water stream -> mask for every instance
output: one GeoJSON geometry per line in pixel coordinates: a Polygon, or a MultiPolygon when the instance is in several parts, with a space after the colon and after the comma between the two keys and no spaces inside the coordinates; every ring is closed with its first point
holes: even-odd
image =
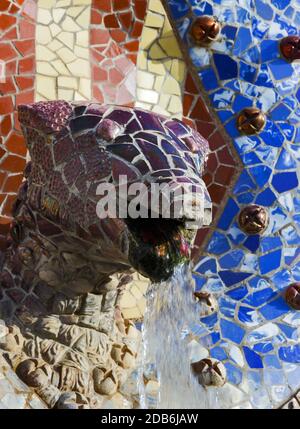
{"type": "Polygon", "coordinates": [[[141,354],[139,392],[140,396],[140,408],[149,408],[143,380],[143,375],[149,365],[155,365],[160,388],[156,408],[163,409],[210,408],[208,393],[197,381],[191,372],[189,350],[187,346],[188,338],[188,327],[200,321],[197,314],[196,303],[193,297],[193,283],[189,266],[183,265],[177,267],[172,278],[167,281],[151,285],[147,295],[147,306],[143,326],[143,344],[141,354]]]}

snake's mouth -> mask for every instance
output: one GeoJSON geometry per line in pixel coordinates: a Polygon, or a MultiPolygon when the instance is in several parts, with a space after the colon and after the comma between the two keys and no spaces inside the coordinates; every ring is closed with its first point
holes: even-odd
{"type": "Polygon", "coordinates": [[[185,221],[180,219],[171,219],[157,218],[159,219],[143,218],[132,219],[128,218],[126,222],[129,232],[129,262],[136,270],[154,282],[166,280],[172,276],[175,267],[181,263],[187,262],[190,258],[190,252],[192,243],[196,232],[185,228],[185,221]]]}

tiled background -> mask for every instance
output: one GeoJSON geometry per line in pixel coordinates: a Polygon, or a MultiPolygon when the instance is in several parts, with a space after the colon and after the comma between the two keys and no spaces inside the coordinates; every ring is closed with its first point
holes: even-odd
{"type": "MultiPolygon", "coordinates": [[[[7,77],[0,85],[0,215],[0,235],[8,226],[11,205],[22,178],[26,152],[15,114],[16,104],[42,100],[61,98],[72,100],[95,99],[101,102],[134,105],[183,119],[196,128],[209,140],[211,151],[204,177],[214,204],[214,221],[211,227],[199,232],[194,253],[195,260],[200,260],[196,268],[197,289],[207,290],[219,298],[220,313],[201,321],[194,331],[195,348],[200,341],[209,344],[211,356],[223,361],[230,377],[226,387],[232,398],[232,407],[271,407],[281,405],[300,385],[299,314],[287,306],[283,298],[284,290],[291,282],[300,280],[299,250],[300,246],[299,140],[299,81],[300,65],[290,64],[279,55],[279,42],[285,36],[299,34],[300,4],[298,0],[207,0],[164,0],[168,16],[160,0],[64,0],[0,0],[0,60],[4,63],[7,77]],[[237,217],[242,207],[253,202],[266,206],[270,216],[270,224],[263,236],[248,237],[238,228],[237,217]],[[222,27],[221,37],[208,48],[195,46],[189,35],[189,28],[194,19],[202,15],[216,15],[222,27]],[[236,116],[246,106],[257,106],[267,115],[267,124],[261,135],[241,136],[236,127],[236,116]]],[[[139,319],[144,312],[147,281],[138,278],[122,298],[125,316],[139,319]]]]}

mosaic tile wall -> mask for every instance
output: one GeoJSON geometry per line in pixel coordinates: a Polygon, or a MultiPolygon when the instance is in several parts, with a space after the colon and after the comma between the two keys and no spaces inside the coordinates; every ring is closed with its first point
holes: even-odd
{"type": "MultiPolygon", "coordinates": [[[[214,204],[214,221],[211,227],[201,230],[198,235],[194,255],[197,264],[195,277],[198,290],[205,290],[219,297],[220,312],[201,321],[195,329],[193,346],[201,353],[207,353],[225,363],[229,381],[225,387],[233,399],[231,407],[266,408],[280,405],[300,387],[299,314],[286,305],[283,297],[286,286],[300,279],[299,251],[300,246],[299,136],[300,64],[288,62],[280,56],[279,43],[283,37],[299,34],[300,6],[298,0],[210,0],[206,1],[196,0],[109,0],[0,0],[0,75],[4,64],[7,78],[0,80],[0,235],[7,230],[12,203],[23,176],[26,152],[15,114],[17,104],[40,100],[62,98],[69,100],[94,99],[101,102],[140,106],[169,116],[182,118],[201,132],[209,141],[211,153],[204,177],[214,204]],[[237,220],[240,210],[250,202],[265,206],[270,216],[270,224],[263,236],[248,236],[240,230],[237,220]],[[201,15],[216,16],[221,26],[221,34],[217,41],[206,47],[195,46],[189,31],[194,20],[201,15]],[[240,110],[255,105],[266,114],[267,122],[263,131],[253,136],[241,135],[235,124],[240,110]]],[[[144,312],[147,281],[137,276],[136,281],[124,295],[122,304],[125,316],[140,320],[144,312]]]]}
{"type": "Polygon", "coordinates": [[[267,2],[242,0],[190,1],[178,1],[168,0],[168,6],[182,44],[209,99],[211,108],[220,120],[243,165],[243,170],[237,178],[220,219],[196,268],[197,289],[209,291],[219,297],[219,313],[201,320],[194,333],[196,338],[209,343],[210,355],[222,361],[227,369],[229,383],[235,390],[239,407],[269,408],[284,402],[300,385],[299,329],[300,317],[299,312],[290,308],[286,303],[283,295],[288,285],[300,280],[299,245],[300,197],[299,186],[300,162],[299,151],[299,64],[289,62],[280,56],[279,43],[283,37],[299,34],[300,5],[298,1],[274,0],[267,2]],[[241,209],[252,202],[266,207],[270,217],[269,226],[263,235],[246,236],[237,224],[237,217],[241,209]],[[195,46],[188,32],[195,18],[202,15],[217,16],[222,28],[219,40],[205,48],[195,46]],[[241,135],[236,124],[237,116],[241,110],[254,105],[266,114],[266,127],[258,134],[251,136],[241,135]]]}

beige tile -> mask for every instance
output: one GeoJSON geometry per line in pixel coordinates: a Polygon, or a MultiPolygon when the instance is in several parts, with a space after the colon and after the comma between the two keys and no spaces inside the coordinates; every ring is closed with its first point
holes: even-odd
{"type": "Polygon", "coordinates": [[[50,25],[50,29],[52,36],[53,37],[55,37],[61,32],[61,28],[56,24],[54,23],[50,25]]]}
{"type": "Polygon", "coordinates": [[[158,35],[158,31],[157,30],[145,27],[143,31],[142,38],[140,44],[140,49],[145,49],[152,45],[152,44],[156,39],[158,35]]]}
{"type": "Polygon", "coordinates": [[[59,24],[64,16],[66,12],[66,10],[62,8],[54,8],[52,12],[54,22],[57,24],[59,24]]]}
{"type": "Polygon", "coordinates": [[[62,43],[70,49],[73,50],[74,48],[75,36],[73,33],[62,31],[57,37],[62,43]]]}
{"type": "Polygon", "coordinates": [[[52,20],[52,16],[49,10],[41,8],[38,8],[37,18],[37,22],[41,24],[47,25],[51,23],[52,20]]]}
{"type": "Polygon", "coordinates": [[[56,0],[38,0],[38,7],[41,8],[45,9],[49,9],[51,10],[56,4],[56,0]]]}
{"type": "Polygon", "coordinates": [[[154,78],[153,74],[146,72],[141,71],[137,76],[137,83],[139,87],[147,89],[152,89],[154,85],[154,78]]]}
{"type": "Polygon", "coordinates": [[[81,31],[77,33],[76,34],[76,45],[78,45],[82,47],[88,47],[89,45],[89,32],[87,31],[81,31]]]}
{"type": "Polygon", "coordinates": [[[136,300],[129,291],[125,291],[125,292],[122,297],[120,303],[120,307],[121,305],[122,310],[125,309],[132,308],[136,306],[136,300]]]}
{"type": "Polygon", "coordinates": [[[37,25],[36,30],[36,39],[38,44],[46,45],[50,43],[52,39],[52,36],[49,27],[41,25],[37,25]]]}
{"type": "Polygon", "coordinates": [[[74,90],[69,89],[63,89],[59,88],[58,91],[58,99],[62,99],[68,101],[74,101],[74,90]]]}
{"type": "Polygon", "coordinates": [[[71,5],[72,4],[72,0],[58,0],[56,6],[57,7],[66,7],[71,5]]]}
{"type": "Polygon", "coordinates": [[[90,21],[91,12],[90,8],[86,8],[79,16],[80,17],[76,18],[76,22],[81,28],[86,29],[89,27],[90,21]]]}
{"type": "Polygon", "coordinates": [[[125,319],[140,319],[143,315],[140,310],[136,307],[134,308],[130,308],[122,310],[123,315],[125,319]]]}
{"type": "Polygon", "coordinates": [[[56,78],[46,76],[38,75],[36,77],[36,91],[43,97],[48,100],[54,100],[57,98],[56,89],[56,78]]]}
{"type": "Polygon", "coordinates": [[[37,61],[37,73],[41,75],[48,76],[58,76],[58,72],[57,71],[49,62],[37,61]]]}
{"type": "Polygon", "coordinates": [[[67,15],[71,16],[73,18],[79,17],[77,16],[84,10],[84,6],[78,6],[76,7],[71,7],[66,10],[67,15]]]}
{"type": "Polygon", "coordinates": [[[79,86],[79,92],[87,99],[91,99],[92,97],[91,83],[91,79],[81,78],[80,77],[79,86]]]}
{"type": "Polygon", "coordinates": [[[90,52],[88,48],[84,48],[79,46],[75,46],[74,50],[74,54],[79,58],[85,59],[89,60],[90,56],[90,52]]]}
{"type": "Polygon", "coordinates": [[[67,68],[68,68],[72,75],[80,77],[89,78],[90,76],[90,62],[86,60],[82,59],[76,59],[76,60],[68,64],[67,63],[67,68]]]}
{"type": "Polygon", "coordinates": [[[74,6],[89,5],[91,4],[91,0],[73,0],[73,4],[74,6]]]}
{"type": "Polygon", "coordinates": [[[63,44],[56,39],[52,40],[47,46],[52,52],[55,52],[62,47],[63,47],[63,44]]]}
{"type": "Polygon", "coordinates": [[[76,89],[76,91],[78,87],[78,83],[76,78],[74,77],[64,77],[60,76],[62,77],[58,77],[58,86],[61,87],[65,88],[76,89]]]}
{"type": "Polygon", "coordinates": [[[57,54],[66,65],[69,63],[74,62],[76,59],[76,57],[72,51],[68,48],[65,47],[60,49],[57,52],[57,54]]]}
{"type": "Polygon", "coordinates": [[[75,91],[74,97],[74,101],[85,101],[86,99],[86,97],[85,97],[81,94],[79,92],[75,91]]]}
{"type": "Polygon", "coordinates": [[[55,59],[56,58],[56,54],[54,53],[49,49],[45,46],[39,45],[37,45],[36,50],[36,58],[38,62],[38,60],[45,61],[51,61],[55,59]]]}
{"type": "Polygon", "coordinates": [[[145,22],[145,26],[148,27],[155,28],[159,28],[163,27],[164,23],[165,17],[157,13],[153,13],[149,11],[147,14],[145,22]]]}
{"type": "Polygon", "coordinates": [[[74,20],[74,19],[69,16],[67,16],[62,23],[62,28],[63,30],[68,32],[72,32],[76,33],[76,32],[81,30],[81,29],[78,25],[74,20]]]}
{"type": "Polygon", "coordinates": [[[62,60],[59,59],[52,62],[53,67],[57,70],[60,75],[65,76],[69,76],[70,74],[69,70],[66,67],[62,60]]]}
{"type": "Polygon", "coordinates": [[[138,100],[144,101],[151,104],[157,103],[158,101],[159,96],[157,92],[155,91],[138,88],[137,91],[137,96],[138,100]]]}

